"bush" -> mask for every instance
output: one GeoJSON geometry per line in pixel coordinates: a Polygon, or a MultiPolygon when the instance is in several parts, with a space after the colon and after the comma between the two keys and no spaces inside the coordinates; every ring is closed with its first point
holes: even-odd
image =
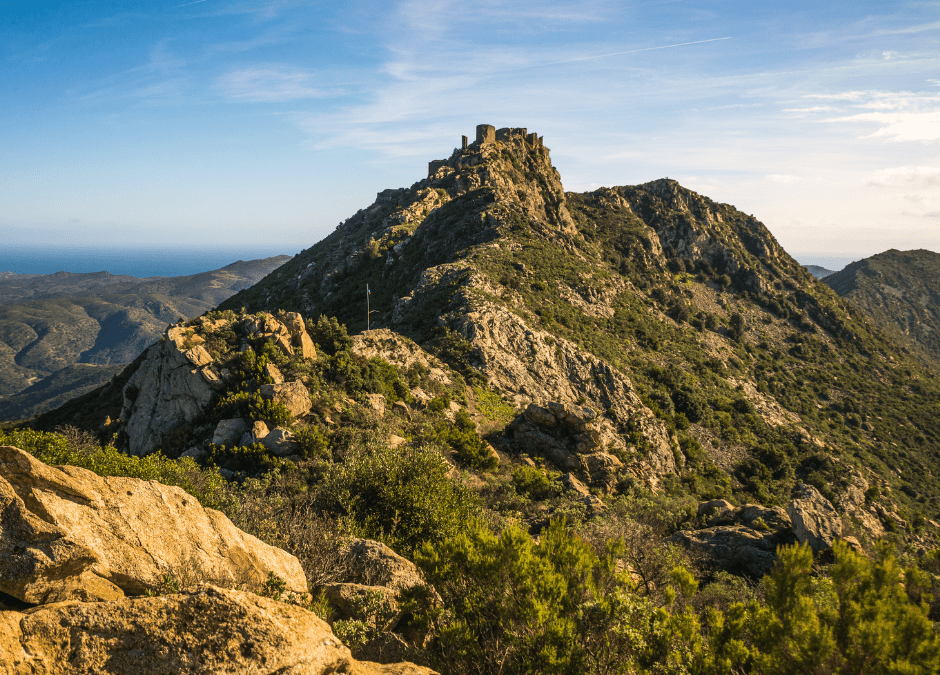
{"type": "Polygon", "coordinates": [[[349,350],[353,345],[353,340],[348,335],[346,326],[338,322],[335,316],[328,318],[322,315],[315,324],[311,321],[307,320],[307,330],[316,346],[329,355],[333,356],[342,351],[349,350]]]}
{"type": "Polygon", "coordinates": [[[381,540],[404,555],[408,555],[426,542],[436,542],[460,532],[480,515],[479,502],[470,490],[451,481],[448,476],[450,468],[434,446],[404,447],[393,450],[381,444],[356,448],[343,464],[333,464],[326,472],[323,482],[315,487],[315,499],[319,510],[350,517],[364,536],[381,540]]]}
{"type": "Polygon", "coordinates": [[[514,470],[512,478],[517,492],[535,500],[544,500],[556,495],[561,491],[560,486],[549,478],[544,472],[536,468],[525,465],[521,465],[514,470]]]}
{"type": "Polygon", "coordinates": [[[209,445],[208,463],[230,471],[243,472],[254,475],[263,474],[281,466],[281,460],[272,454],[261,442],[249,446],[221,447],[213,444],[209,445]]]}

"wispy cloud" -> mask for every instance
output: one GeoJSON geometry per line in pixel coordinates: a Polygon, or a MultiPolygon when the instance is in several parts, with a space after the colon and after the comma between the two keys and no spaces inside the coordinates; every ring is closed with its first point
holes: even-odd
{"type": "Polygon", "coordinates": [[[871,175],[865,184],[869,186],[879,187],[915,185],[929,187],[929,186],[940,187],[940,168],[920,166],[915,167],[903,166],[878,171],[871,175]]]}
{"type": "Polygon", "coordinates": [[[868,137],[882,137],[894,141],[931,141],[940,140],[940,112],[897,112],[895,113],[865,113],[838,118],[831,121],[840,122],[867,122],[876,124],[879,128],[868,137]]]}
{"type": "Polygon", "coordinates": [[[331,95],[330,91],[314,86],[312,73],[281,66],[271,67],[251,67],[231,72],[219,78],[216,83],[216,88],[224,95],[232,99],[256,102],[280,102],[323,97],[331,95]]]}

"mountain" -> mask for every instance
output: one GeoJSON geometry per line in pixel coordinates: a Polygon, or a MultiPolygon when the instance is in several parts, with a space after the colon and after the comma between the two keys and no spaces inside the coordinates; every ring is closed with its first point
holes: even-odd
{"type": "Polygon", "coordinates": [[[62,272],[50,275],[4,274],[0,281],[0,421],[26,418],[61,404],[70,390],[74,397],[102,385],[158,338],[168,324],[180,318],[199,315],[239,290],[247,287],[288,260],[287,255],[252,261],[239,261],[218,270],[180,277],[137,278],[111,275],[105,272],[78,274],[62,272]]]}
{"type": "Polygon", "coordinates": [[[811,483],[878,534],[886,517],[867,517],[872,505],[859,498],[872,480],[886,488],[911,520],[940,516],[940,488],[931,473],[940,456],[940,431],[935,424],[940,390],[937,377],[851,305],[803,270],[756,218],[692,192],[669,179],[584,193],[566,193],[542,140],[524,129],[480,130],[476,142],[429,166],[429,176],[408,188],[384,191],[329,236],[253,286],[222,303],[221,309],[292,310],[310,317],[335,316],[353,331],[365,330],[366,284],[371,289],[372,327],[388,327],[430,349],[469,378],[486,384],[520,409],[533,402],[581,402],[602,413],[603,424],[648,469],[636,472],[684,482],[701,496],[737,493],[769,504],[785,499],[798,480],[811,483]]]}
{"type": "Polygon", "coordinates": [[[926,250],[900,251],[893,249],[853,263],[825,278],[824,283],[849,302],[869,315],[877,325],[887,332],[911,341],[925,350],[936,363],[940,364],[940,254],[926,250]]]}
{"type": "Polygon", "coordinates": [[[814,265],[804,265],[804,268],[817,279],[821,279],[826,277],[834,273],[834,271],[820,266],[814,265]]]}
{"type": "Polygon", "coordinates": [[[323,583],[311,590],[340,639],[354,641],[356,659],[376,650],[386,659],[412,658],[446,673],[649,672],[682,653],[685,672],[793,672],[793,654],[802,654],[799,669],[841,673],[843,663],[916,664],[926,673],[940,668],[940,643],[930,625],[940,618],[940,580],[937,556],[940,487],[932,473],[940,458],[940,380],[915,352],[795,262],[757,219],[665,179],[580,193],[566,192],[541,137],[526,130],[479,126],[476,140],[429,164],[428,176],[409,187],[385,191],[322,240],[199,318],[179,321],[107,385],[43,414],[0,440],[52,459],[131,476],[158,475],[237,515],[252,533],[297,555],[323,583]],[[393,596],[339,575],[322,546],[342,534],[377,539],[416,563],[436,592],[402,589],[393,596]],[[854,631],[861,615],[879,618],[854,631]],[[820,592],[831,611],[816,612],[820,592]]]}

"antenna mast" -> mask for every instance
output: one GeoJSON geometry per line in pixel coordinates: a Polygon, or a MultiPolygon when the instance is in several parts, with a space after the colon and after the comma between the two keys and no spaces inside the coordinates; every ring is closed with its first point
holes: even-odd
{"type": "Polygon", "coordinates": [[[370,320],[371,316],[370,305],[370,296],[371,292],[368,284],[366,284],[367,296],[367,331],[371,330],[370,329],[370,320]]]}

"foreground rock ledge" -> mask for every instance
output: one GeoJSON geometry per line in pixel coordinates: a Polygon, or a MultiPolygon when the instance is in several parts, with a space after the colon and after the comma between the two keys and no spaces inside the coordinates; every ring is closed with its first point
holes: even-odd
{"type": "Polygon", "coordinates": [[[103,477],[74,466],[51,467],[13,446],[0,447],[0,591],[33,605],[69,600],[112,600],[124,595],[143,595],[147,590],[159,587],[164,574],[227,587],[242,584],[249,588],[261,584],[271,571],[286,581],[288,590],[303,594],[307,589],[305,574],[296,558],[237,529],[223,513],[202,507],[196,499],[179,488],[131,478],[103,477]]]}
{"type": "Polygon", "coordinates": [[[32,608],[26,612],[0,611],[0,672],[15,675],[68,675],[80,673],[105,673],[109,675],[212,675],[219,673],[298,675],[325,675],[332,672],[353,675],[433,675],[433,671],[408,663],[385,665],[356,661],[323,621],[307,610],[244,592],[205,586],[194,592],[157,597],[131,598],[95,603],[66,602],[32,608]]]}

